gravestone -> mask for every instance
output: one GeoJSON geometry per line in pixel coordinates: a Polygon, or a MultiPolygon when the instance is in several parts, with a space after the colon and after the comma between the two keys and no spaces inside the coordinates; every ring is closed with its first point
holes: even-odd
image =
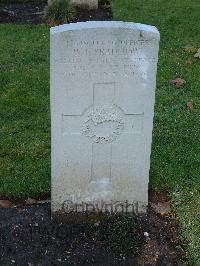
{"type": "Polygon", "coordinates": [[[137,207],[137,212],[145,212],[145,208],[148,203],[148,189],[154,106],[157,64],[159,45],[159,32],[155,27],[146,25],[122,22],[84,22],[55,27],[51,28],[51,104],[52,154],[52,213],[57,214],[74,210],[79,211],[89,210],[93,211],[106,210],[117,212],[119,207],[123,210],[126,203],[126,210],[131,211],[130,205],[137,207]]]}
{"type": "MultiPolygon", "coordinates": [[[[84,8],[93,9],[97,9],[98,7],[98,0],[70,0],[70,2],[72,5],[84,8]]],[[[50,5],[55,1],[60,1],[58,0],[48,0],[48,5],[50,5]]]]}
{"type": "Polygon", "coordinates": [[[90,9],[97,9],[98,7],[98,0],[70,0],[70,3],[76,6],[90,9]]]}

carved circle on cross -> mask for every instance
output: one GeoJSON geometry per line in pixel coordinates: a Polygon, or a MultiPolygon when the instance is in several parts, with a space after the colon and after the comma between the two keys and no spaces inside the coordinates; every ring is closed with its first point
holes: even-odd
{"type": "Polygon", "coordinates": [[[101,144],[110,143],[117,139],[120,135],[122,132],[124,128],[124,118],[123,120],[124,115],[122,110],[118,106],[114,105],[110,106],[93,106],[87,109],[84,115],[84,118],[82,130],[82,134],[84,135],[93,142],[101,144]]]}

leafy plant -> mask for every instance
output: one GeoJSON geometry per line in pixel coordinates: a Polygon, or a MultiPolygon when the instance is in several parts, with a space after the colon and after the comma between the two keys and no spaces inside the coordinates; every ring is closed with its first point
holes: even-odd
{"type": "Polygon", "coordinates": [[[135,216],[120,215],[110,216],[103,215],[99,220],[98,218],[95,222],[91,222],[87,224],[87,230],[94,233],[98,239],[101,239],[105,244],[108,250],[113,252],[122,256],[126,256],[130,254],[137,255],[140,251],[144,243],[144,234],[140,226],[138,218],[135,216]]]}
{"type": "Polygon", "coordinates": [[[57,25],[63,23],[68,23],[74,21],[74,20],[76,16],[76,12],[74,8],[69,2],[69,0],[54,0],[50,5],[46,6],[44,16],[45,21],[51,26],[57,25]]]}

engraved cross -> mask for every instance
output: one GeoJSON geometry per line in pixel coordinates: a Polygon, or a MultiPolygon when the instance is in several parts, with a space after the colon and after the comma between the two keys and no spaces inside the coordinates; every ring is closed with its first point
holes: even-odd
{"type": "Polygon", "coordinates": [[[142,130],[143,113],[140,114],[126,113],[118,106],[117,106],[115,97],[116,91],[116,83],[96,83],[93,87],[93,106],[88,107],[87,111],[85,111],[80,115],[63,115],[63,128],[62,130],[64,135],[79,135],[83,137],[87,137],[92,145],[91,179],[91,182],[98,183],[107,182],[111,182],[112,172],[112,146],[115,141],[120,141],[120,134],[140,134],[142,130]]]}

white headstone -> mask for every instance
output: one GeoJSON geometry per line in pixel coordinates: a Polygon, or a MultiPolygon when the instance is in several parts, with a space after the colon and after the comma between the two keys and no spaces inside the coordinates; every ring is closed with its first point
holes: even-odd
{"type": "Polygon", "coordinates": [[[90,203],[90,211],[95,205],[95,211],[103,209],[110,204],[111,208],[116,212],[117,205],[126,203],[139,205],[139,211],[145,211],[143,207],[148,204],[148,189],[154,106],[157,64],[159,45],[159,32],[155,27],[146,25],[122,22],[85,22],[58,26],[51,28],[51,118],[52,140],[52,208],[53,214],[62,211],[73,210],[77,203],[84,211],[86,205],[90,203]]]}
{"type": "Polygon", "coordinates": [[[85,7],[91,9],[97,9],[98,7],[98,0],[70,0],[70,3],[76,6],[85,7]]]}

